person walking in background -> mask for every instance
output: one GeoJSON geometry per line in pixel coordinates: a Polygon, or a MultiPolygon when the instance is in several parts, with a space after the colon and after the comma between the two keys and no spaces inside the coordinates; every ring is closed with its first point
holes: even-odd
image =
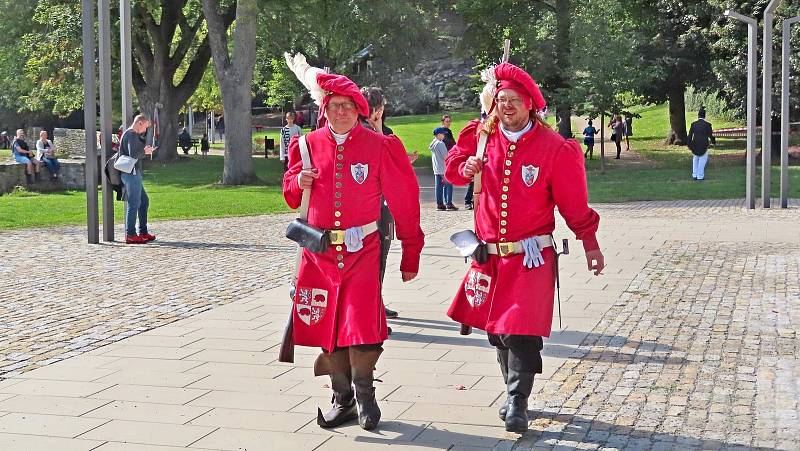
{"type": "MultiPolygon", "coordinates": [[[[445,132],[444,143],[448,152],[453,147],[456,145],[456,141],[451,129],[452,119],[450,115],[446,114],[441,117],[441,128],[443,128],[445,132]]],[[[465,209],[469,210],[473,210],[474,190],[474,183],[469,183],[464,197],[465,209]]]]}
{"type": "Polygon", "coordinates": [[[593,148],[595,141],[595,135],[598,134],[598,130],[593,126],[593,121],[590,119],[588,122],[588,126],[583,130],[584,142],[585,147],[586,145],[586,150],[584,153],[584,158],[588,157],[591,161],[593,153],[593,148]]]}
{"type": "Polygon", "coordinates": [[[621,116],[617,114],[610,123],[609,126],[612,130],[611,140],[616,144],[617,153],[615,159],[620,159],[621,151],[621,144],[625,131],[625,125],[623,120],[621,116]]]}
{"type": "Polygon", "coordinates": [[[208,153],[210,149],[209,141],[207,132],[204,132],[202,136],[200,141],[201,151],[203,157],[207,157],[208,153]]]}
{"type": "Polygon", "coordinates": [[[687,140],[687,144],[693,155],[692,178],[697,181],[702,181],[705,177],[705,169],[708,159],[708,150],[710,143],[716,145],[712,124],[705,120],[706,116],[705,108],[701,106],[698,112],[698,120],[692,123],[689,130],[687,140]]]}
{"type": "Polygon", "coordinates": [[[146,134],[151,121],[145,114],[139,114],[134,119],[133,123],[122,135],[120,146],[120,155],[125,155],[137,160],[130,174],[122,171],[121,178],[123,183],[125,199],[127,203],[125,219],[126,234],[125,238],[126,244],[145,244],[156,239],[154,235],[148,234],[147,219],[149,204],[149,198],[143,186],[142,167],[142,159],[147,155],[152,155],[154,148],[146,144],[146,134]],[[137,215],[139,220],[139,234],[136,233],[136,223],[137,215]]]}
{"type": "Polygon", "coordinates": [[[55,155],[55,148],[51,140],[49,140],[47,131],[43,130],[40,133],[40,138],[36,141],[37,157],[47,168],[51,175],[51,179],[55,180],[58,179],[60,168],[60,164],[55,155]]]}
{"type": "Polygon", "coordinates": [[[625,135],[626,147],[626,151],[630,151],[630,137],[633,136],[633,129],[632,127],[633,117],[629,112],[625,118],[625,135]]]}
{"type": "Polygon", "coordinates": [[[27,184],[31,184],[35,181],[40,181],[41,161],[37,159],[25,140],[25,133],[23,129],[18,129],[16,132],[16,136],[11,145],[12,153],[14,158],[17,163],[26,165],[26,180],[27,184]]]}
{"type": "MultiPolygon", "coordinates": [[[[386,100],[381,89],[376,87],[364,87],[360,90],[369,107],[369,115],[363,118],[362,125],[367,128],[387,136],[394,135],[392,129],[385,124],[385,112],[386,100]]],[[[394,220],[388,207],[383,199],[381,210],[381,217],[378,223],[378,229],[382,236],[381,251],[381,285],[383,285],[388,255],[394,235],[394,220]]],[[[397,311],[384,307],[387,319],[397,318],[399,315],[397,311]]],[[[416,150],[408,157],[411,164],[417,159],[418,155],[416,150]]],[[[387,333],[392,334],[390,326],[387,333]]]]}
{"type": "Polygon", "coordinates": [[[444,142],[446,134],[444,127],[438,127],[433,131],[434,137],[433,141],[428,145],[431,152],[433,171],[435,184],[434,188],[438,211],[456,211],[459,209],[452,204],[453,185],[446,180],[444,175],[445,171],[445,160],[447,156],[448,150],[444,142]]]}
{"type": "Polygon", "coordinates": [[[295,123],[296,113],[293,111],[288,111],[285,116],[286,124],[281,129],[280,133],[279,154],[279,158],[283,165],[283,170],[285,173],[288,168],[288,149],[289,143],[292,137],[302,135],[301,127],[295,123]]]}

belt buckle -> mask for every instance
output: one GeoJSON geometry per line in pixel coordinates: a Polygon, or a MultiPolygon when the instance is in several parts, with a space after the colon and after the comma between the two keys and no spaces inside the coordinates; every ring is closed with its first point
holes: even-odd
{"type": "Polygon", "coordinates": [[[329,230],[328,234],[329,234],[330,243],[333,245],[339,245],[344,244],[345,236],[345,230],[329,230]]]}
{"type": "Polygon", "coordinates": [[[514,253],[514,242],[502,242],[497,244],[497,249],[499,257],[505,257],[514,253]]]}

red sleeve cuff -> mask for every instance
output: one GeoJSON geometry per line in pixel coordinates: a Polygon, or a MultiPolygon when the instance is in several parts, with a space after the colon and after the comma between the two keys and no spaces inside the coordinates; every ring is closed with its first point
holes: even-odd
{"type": "Polygon", "coordinates": [[[411,255],[408,253],[404,252],[401,259],[400,270],[402,272],[418,273],[419,269],[420,255],[416,254],[411,255]]]}
{"type": "Polygon", "coordinates": [[[600,247],[595,234],[590,234],[592,235],[582,238],[582,242],[585,252],[593,251],[599,249],[600,247]]]}

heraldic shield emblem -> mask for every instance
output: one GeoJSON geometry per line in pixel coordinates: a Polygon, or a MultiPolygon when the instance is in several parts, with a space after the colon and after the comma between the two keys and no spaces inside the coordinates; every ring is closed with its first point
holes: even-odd
{"type": "Polygon", "coordinates": [[[327,308],[327,299],[328,293],[326,290],[302,287],[298,287],[297,292],[296,305],[296,309],[299,319],[307,325],[313,326],[319,323],[324,316],[327,308]]]}
{"type": "Polygon", "coordinates": [[[531,187],[538,178],[539,171],[539,167],[535,167],[532,165],[522,165],[522,175],[523,181],[527,187],[531,187]]]}
{"type": "Polygon", "coordinates": [[[367,177],[369,168],[368,169],[368,164],[357,163],[359,164],[351,164],[351,173],[355,181],[360,184],[363,184],[367,177]]]}
{"type": "Polygon", "coordinates": [[[481,273],[473,269],[470,269],[465,284],[465,292],[467,299],[474,307],[478,307],[484,303],[487,300],[490,288],[491,281],[491,277],[481,273]]]}

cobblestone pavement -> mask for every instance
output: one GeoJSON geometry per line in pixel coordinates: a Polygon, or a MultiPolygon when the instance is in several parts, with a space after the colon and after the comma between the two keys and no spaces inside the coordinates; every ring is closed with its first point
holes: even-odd
{"type": "MultiPolygon", "coordinates": [[[[0,378],[20,373],[76,355],[233,301],[256,291],[272,288],[288,281],[295,248],[283,235],[291,215],[266,216],[165,222],[151,224],[151,230],[160,237],[156,242],[143,246],[128,246],[117,243],[106,243],[98,246],[86,244],[85,229],[75,227],[46,230],[27,230],[0,232],[0,378]]],[[[465,218],[448,213],[424,217],[423,227],[428,233],[443,228],[452,228],[465,218]]]]}
{"type": "MultiPolygon", "coordinates": [[[[651,202],[596,206],[602,217],[600,240],[609,265],[603,277],[588,276],[579,244],[561,262],[563,326],[555,327],[543,350],[545,371],[537,380],[531,402],[532,430],[522,436],[506,433],[495,415],[504,390],[493,353],[481,333],[462,338],[444,313],[465,267],[446,243],[450,232],[469,226],[470,212],[435,212],[426,204],[423,216],[427,239],[420,278],[406,285],[388,275],[386,301],[401,312],[378,368],[383,383],[378,386],[384,417],[380,431],[369,434],[352,425],[329,433],[314,425],[316,406],[330,402],[326,381],[309,376],[315,349],[299,348],[295,366],[275,363],[275,348],[285,316],[285,286],[294,248],[282,235],[289,215],[154,223],[160,241],[148,246],[86,245],[81,228],[0,232],[0,345],[5,380],[0,382],[0,449],[46,449],[151,450],[157,445],[194,449],[378,449],[386,445],[409,450],[428,448],[453,450],[610,449],[800,449],[800,353],[797,332],[800,321],[800,238],[798,202],[788,210],[744,210],[742,200],[651,202]],[[114,277],[130,267],[138,276],[124,284],[114,277]],[[42,268],[51,268],[56,277],[44,283],[42,268]]],[[[571,237],[559,221],[556,236],[571,237]]],[[[397,267],[397,249],[390,256],[390,267],[397,267]]]]}
{"type": "Polygon", "coordinates": [[[800,244],[697,243],[669,241],[659,250],[568,360],[549,380],[530,406],[536,416],[532,431],[521,440],[516,449],[553,449],[557,447],[648,449],[796,449],[800,448],[800,423],[798,405],[800,398],[800,342],[797,335],[800,324],[800,244]]]}

